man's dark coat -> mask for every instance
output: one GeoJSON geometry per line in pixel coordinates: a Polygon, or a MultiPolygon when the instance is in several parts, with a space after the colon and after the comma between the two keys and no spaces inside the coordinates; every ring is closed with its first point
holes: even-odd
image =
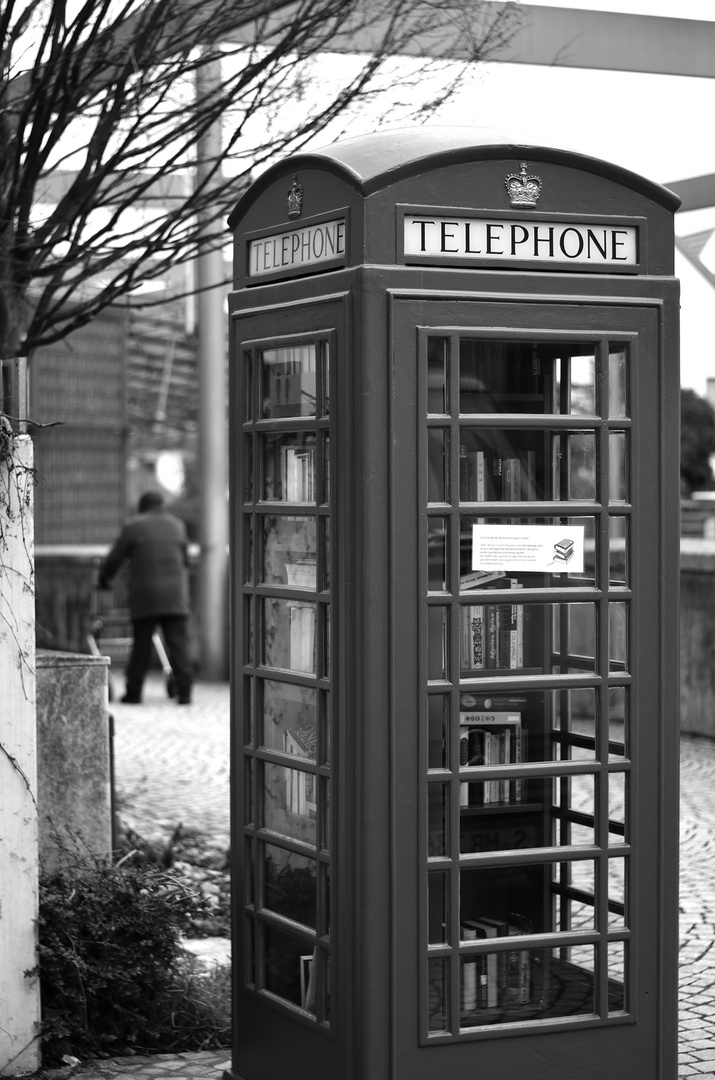
{"type": "Polygon", "coordinates": [[[129,607],[132,620],[156,616],[188,616],[190,612],[188,573],[188,539],[185,525],[181,520],[162,508],[155,508],[137,515],[129,519],[101,567],[99,578],[101,586],[106,586],[126,559],[129,564],[129,607]]]}

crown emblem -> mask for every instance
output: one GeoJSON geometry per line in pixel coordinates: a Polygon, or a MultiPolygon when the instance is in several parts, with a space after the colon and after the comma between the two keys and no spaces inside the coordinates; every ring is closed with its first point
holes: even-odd
{"type": "Polygon", "coordinates": [[[287,194],[288,218],[295,218],[300,216],[302,211],[303,195],[303,187],[298,183],[297,176],[294,174],[292,184],[287,194]]]}
{"type": "Polygon", "coordinates": [[[527,165],[523,161],[520,166],[520,174],[509,174],[504,181],[509,196],[511,207],[535,207],[541,192],[541,179],[537,176],[527,174],[527,165]]]}

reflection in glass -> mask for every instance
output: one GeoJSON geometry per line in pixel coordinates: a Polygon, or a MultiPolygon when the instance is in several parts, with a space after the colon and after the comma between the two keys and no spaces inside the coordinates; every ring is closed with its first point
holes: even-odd
{"type": "Polygon", "coordinates": [[[448,821],[447,816],[448,794],[448,786],[444,784],[433,783],[428,785],[428,855],[433,857],[445,855],[447,846],[448,821]]]}
{"type": "Polygon", "coordinates": [[[316,691],[309,687],[300,687],[272,680],[263,680],[263,725],[261,747],[303,757],[312,762],[316,762],[316,691]]]}
{"type": "MultiPolygon", "coordinates": [[[[322,441],[322,485],[319,500],[322,504],[330,502],[330,439],[328,433],[323,433],[321,437],[322,441]]],[[[306,501],[313,501],[311,499],[306,501]]]]}
{"type": "Polygon", "coordinates": [[[266,666],[310,674],[315,674],[315,604],[303,601],[272,598],[264,598],[262,602],[263,612],[263,661],[266,666]]]}
{"type": "Polygon", "coordinates": [[[316,842],[316,778],[314,774],[265,762],[263,766],[264,770],[263,797],[263,815],[264,827],[278,834],[315,846],[316,842]]]}
{"type": "Polygon", "coordinates": [[[243,366],[244,406],[244,421],[250,421],[253,417],[253,409],[254,405],[253,394],[253,357],[251,352],[247,350],[242,353],[243,366]]]}
{"type": "Polygon", "coordinates": [[[621,503],[626,501],[628,497],[627,470],[627,462],[626,455],[627,451],[626,432],[613,431],[609,433],[609,502],[614,503],[621,503]]]}
{"type": "Polygon", "coordinates": [[[449,340],[444,338],[430,337],[427,343],[427,412],[433,414],[443,414],[449,411],[447,404],[447,360],[449,340]]]}
{"type": "Polygon", "coordinates": [[[627,344],[609,343],[609,408],[608,415],[610,419],[628,417],[627,376],[627,344]]]}
{"type": "MultiPolygon", "coordinates": [[[[520,864],[510,863],[499,867],[465,867],[460,873],[460,924],[464,925],[466,920],[487,917],[493,918],[507,915],[513,936],[542,932],[548,928],[544,923],[542,896],[548,886],[549,864],[520,864]]],[[[513,843],[518,827],[504,823],[506,844],[513,843]]],[[[501,841],[498,836],[494,838],[495,850],[502,850],[501,841]]],[[[493,831],[500,831],[502,824],[495,822],[493,831]]]]}
{"type": "Polygon", "coordinates": [[[329,347],[327,342],[321,342],[319,346],[321,362],[322,381],[322,415],[328,416],[330,411],[330,368],[329,347]]]}
{"type": "Polygon", "coordinates": [[[433,695],[428,698],[428,768],[444,768],[447,764],[447,735],[449,716],[449,697],[440,695],[433,695]]]}
{"type": "Polygon", "coordinates": [[[611,756],[623,756],[628,753],[628,691],[626,687],[611,687],[608,691],[608,728],[609,752],[611,756]]]}
{"type": "MultiPolygon", "coordinates": [[[[427,496],[428,502],[435,502],[442,503],[448,501],[449,450],[449,433],[443,428],[428,428],[428,458],[427,477],[428,489],[427,496]]],[[[460,446],[460,455],[463,450],[460,446]]]]}
{"type": "Polygon", "coordinates": [[[262,368],[262,417],[270,418],[316,415],[316,345],[312,343],[304,346],[293,346],[263,350],[258,354],[262,368]]]}
{"type": "Polygon", "coordinates": [[[263,928],[265,939],[265,989],[315,1015],[315,980],[311,978],[314,952],[312,945],[298,937],[268,925],[263,928]]]}
{"type": "Polygon", "coordinates": [[[461,1027],[465,1029],[486,1025],[591,1014],[594,1007],[594,986],[593,947],[587,946],[581,949],[547,950],[507,950],[505,960],[502,952],[484,952],[477,961],[476,991],[477,995],[476,1009],[461,1012],[461,1027]]]}
{"type": "Polygon", "coordinates": [[[611,671],[622,671],[628,669],[628,604],[623,602],[610,601],[608,605],[609,635],[609,654],[611,671]]]}
{"type": "Polygon", "coordinates": [[[429,1013],[429,1031],[444,1031],[449,1029],[449,999],[448,992],[449,982],[448,978],[449,960],[435,958],[428,960],[428,991],[429,1013]]]}
{"type": "Polygon", "coordinates": [[[315,860],[275,846],[266,844],[264,848],[264,890],[263,907],[276,913],[311,928],[316,929],[317,894],[316,889],[316,864],[315,860]]]}
{"type": "Polygon", "coordinates": [[[243,495],[245,503],[253,501],[253,440],[251,435],[245,435],[243,439],[243,495]]]}
{"type": "Polygon", "coordinates": [[[628,545],[627,541],[629,530],[629,521],[626,517],[610,516],[609,521],[609,575],[611,585],[627,585],[629,581],[628,570],[628,545]]]}
{"type": "Polygon", "coordinates": [[[263,517],[262,537],[263,541],[262,576],[262,583],[287,585],[314,591],[316,587],[316,526],[314,517],[282,516],[271,515],[263,517]]]}
{"type": "Polygon", "coordinates": [[[624,911],[626,897],[625,858],[610,858],[608,862],[608,889],[609,905],[620,910],[611,912],[609,919],[609,925],[612,929],[624,928],[626,924],[624,911]]]}
{"type": "Polygon", "coordinates": [[[448,518],[429,517],[428,522],[428,590],[433,591],[444,591],[448,586],[448,518]]]}
{"type": "Polygon", "coordinates": [[[448,650],[448,633],[447,608],[439,606],[429,606],[428,611],[428,679],[434,680],[446,678],[448,650]]]}
{"type": "Polygon", "coordinates": [[[262,496],[263,500],[301,503],[311,503],[316,501],[315,468],[315,434],[308,432],[303,433],[283,434],[266,433],[262,435],[263,487],[262,496]]]}
{"type": "Polygon", "coordinates": [[[625,811],[626,791],[626,774],[622,772],[611,772],[608,777],[609,783],[609,843],[618,843],[629,842],[625,833],[626,815],[625,811]]]}
{"type": "Polygon", "coordinates": [[[438,944],[448,941],[449,936],[448,899],[449,895],[448,888],[449,879],[446,872],[439,871],[428,873],[428,893],[429,915],[428,940],[430,944],[438,944]]]}
{"type": "Polygon", "coordinates": [[[617,941],[608,943],[608,1003],[610,1012],[619,1012],[625,1010],[626,1006],[625,999],[625,967],[627,943],[622,941],[617,941]]]}

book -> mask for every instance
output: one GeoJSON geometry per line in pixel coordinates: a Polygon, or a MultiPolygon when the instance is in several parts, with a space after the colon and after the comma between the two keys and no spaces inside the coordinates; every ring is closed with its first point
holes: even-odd
{"type": "MultiPolygon", "coordinates": [[[[490,952],[486,955],[486,1008],[496,1008],[499,1004],[500,984],[505,978],[504,974],[506,963],[501,960],[502,953],[490,952]]],[[[463,933],[468,930],[474,934],[473,940],[489,939],[507,935],[509,924],[481,915],[478,919],[466,920],[462,923],[463,933]]]]}
{"type": "MultiPolygon", "coordinates": [[[[522,759],[522,725],[520,712],[494,710],[496,711],[466,711],[460,713],[460,764],[472,767],[480,765],[502,765],[519,763],[522,759]],[[466,762],[462,760],[464,752],[462,742],[466,739],[466,762]]],[[[501,802],[521,802],[523,797],[523,780],[517,779],[492,780],[477,784],[473,782],[469,784],[468,801],[465,801],[464,784],[460,789],[461,805],[483,805],[501,802]],[[478,790],[478,785],[483,789],[483,795],[478,790]]]]}
{"type": "Polygon", "coordinates": [[[491,710],[502,711],[522,710],[527,704],[527,698],[523,696],[483,695],[477,695],[470,693],[462,693],[460,697],[460,711],[474,710],[487,711],[491,710]]]}
{"type": "Polygon", "coordinates": [[[485,631],[484,627],[485,609],[483,605],[471,605],[461,608],[460,663],[460,667],[465,670],[476,670],[485,668],[485,631]]]}
{"type": "MultiPolygon", "coordinates": [[[[512,949],[505,954],[506,959],[503,984],[501,990],[501,1004],[505,1006],[527,1004],[530,999],[530,961],[528,949],[512,949]]],[[[521,932],[515,927],[510,924],[507,936],[517,936],[521,932]]]]}
{"type": "Polygon", "coordinates": [[[475,570],[460,576],[460,589],[465,590],[477,588],[481,587],[489,583],[506,577],[505,571],[489,571],[475,570]]]}

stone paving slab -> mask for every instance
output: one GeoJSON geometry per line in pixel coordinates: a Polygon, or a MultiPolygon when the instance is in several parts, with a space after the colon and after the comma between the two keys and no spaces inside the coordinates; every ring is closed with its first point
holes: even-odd
{"type": "MultiPolygon", "coordinates": [[[[191,706],[178,706],[167,698],[162,680],[156,678],[149,682],[142,707],[111,703],[115,724],[115,768],[118,789],[131,806],[131,813],[140,832],[169,834],[180,821],[186,828],[195,827],[229,846],[229,695],[227,685],[197,684],[191,706]]],[[[715,741],[685,735],[681,742],[681,811],[679,1039],[680,1049],[679,1080],[689,1077],[715,1077],[715,741]]],[[[175,1060],[178,1071],[148,1072],[143,1059],[130,1059],[123,1069],[135,1080],[163,1080],[181,1076],[209,1080],[209,1072],[185,1072],[186,1060],[197,1055],[181,1055],[175,1060]]],[[[196,1061],[195,1069],[208,1069],[202,1059],[196,1061]]],[[[95,1076],[83,1069],[85,1080],[95,1080],[95,1076]]],[[[225,1051],[215,1056],[225,1061],[230,1055],[225,1051]]],[[[151,1058],[151,1070],[161,1066],[151,1058]]],[[[109,1075],[103,1070],[96,1079],[109,1075]]]]}
{"type": "Polygon", "coordinates": [[[94,1061],[82,1066],[76,1075],[83,1080],[123,1080],[130,1077],[134,1080],[221,1080],[223,1073],[231,1067],[230,1054],[226,1049],[178,1054],[162,1054],[147,1056],[127,1056],[94,1061]]]}

